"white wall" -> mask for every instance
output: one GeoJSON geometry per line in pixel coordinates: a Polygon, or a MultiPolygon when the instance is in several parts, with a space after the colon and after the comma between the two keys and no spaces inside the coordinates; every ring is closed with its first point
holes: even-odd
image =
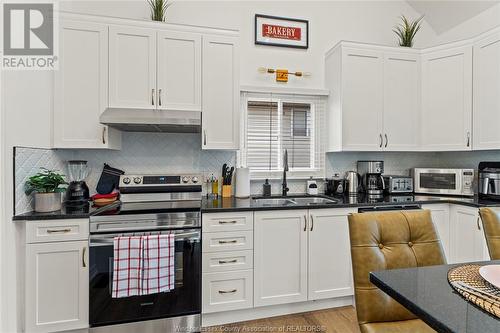
{"type": "Polygon", "coordinates": [[[500,26],[500,3],[475,16],[461,24],[439,35],[437,35],[434,44],[438,44],[460,40],[474,37],[484,32],[500,26]]]}

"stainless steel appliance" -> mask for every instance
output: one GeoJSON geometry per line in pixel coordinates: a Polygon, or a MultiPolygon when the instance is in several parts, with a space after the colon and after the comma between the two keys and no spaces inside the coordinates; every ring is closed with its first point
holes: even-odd
{"type": "Polygon", "coordinates": [[[358,194],[360,187],[360,175],[355,171],[347,171],[345,177],[347,192],[350,196],[354,196],[358,194]]]}
{"type": "Polygon", "coordinates": [[[385,182],[382,174],[384,171],[384,161],[357,161],[357,168],[358,172],[362,175],[362,186],[363,190],[367,195],[372,196],[382,196],[385,188],[385,182]]]}
{"type": "Polygon", "coordinates": [[[120,180],[120,188],[124,202],[111,205],[97,214],[90,217],[90,256],[89,313],[90,331],[94,333],[129,332],[172,332],[179,330],[186,332],[200,332],[201,296],[201,199],[202,183],[200,175],[121,175],[120,180]],[[153,234],[175,234],[175,288],[168,292],[149,295],[118,298],[111,298],[114,259],[113,242],[114,237],[132,235],[150,235],[153,234]]]}
{"type": "Polygon", "coordinates": [[[450,195],[467,196],[474,196],[473,186],[474,169],[452,169],[430,168],[413,168],[414,184],[414,193],[450,195]]]}
{"type": "Polygon", "coordinates": [[[411,176],[389,175],[383,175],[386,186],[386,192],[391,194],[408,193],[413,193],[413,179],[411,176]]]}
{"type": "Polygon", "coordinates": [[[500,198],[500,162],[480,162],[478,167],[479,171],[479,183],[478,190],[479,196],[483,198],[487,198],[499,200],[500,198]]]}
{"type": "Polygon", "coordinates": [[[358,213],[373,212],[391,211],[412,210],[417,210],[421,209],[421,205],[417,204],[403,204],[401,205],[383,205],[379,206],[363,207],[358,208],[358,213]]]}

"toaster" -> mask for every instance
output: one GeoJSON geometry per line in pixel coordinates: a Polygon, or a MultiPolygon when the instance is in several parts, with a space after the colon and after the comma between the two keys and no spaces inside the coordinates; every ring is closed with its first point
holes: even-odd
{"type": "Polygon", "coordinates": [[[411,176],[391,175],[384,175],[385,188],[386,192],[391,194],[406,193],[412,193],[414,189],[413,184],[413,179],[411,176]]]}

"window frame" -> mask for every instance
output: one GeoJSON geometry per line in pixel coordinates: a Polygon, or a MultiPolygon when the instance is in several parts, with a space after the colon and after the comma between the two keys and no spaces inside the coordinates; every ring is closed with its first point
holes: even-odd
{"type": "Polygon", "coordinates": [[[242,119],[241,123],[240,148],[237,155],[237,163],[242,166],[247,167],[247,155],[248,105],[249,101],[277,103],[278,107],[279,135],[278,141],[279,145],[278,170],[250,170],[250,176],[251,180],[271,179],[281,179],[283,171],[282,158],[282,140],[281,136],[283,116],[283,103],[300,104],[306,104],[310,105],[310,109],[311,125],[306,130],[310,131],[308,136],[311,140],[311,154],[310,159],[312,168],[290,168],[288,175],[288,179],[309,179],[311,176],[315,178],[325,178],[325,154],[322,136],[324,132],[324,123],[318,121],[317,109],[318,103],[324,103],[324,110],[326,107],[326,101],[320,100],[317,96],[276,94],[272,93],[242,93],[241,100],[242,119]]]}

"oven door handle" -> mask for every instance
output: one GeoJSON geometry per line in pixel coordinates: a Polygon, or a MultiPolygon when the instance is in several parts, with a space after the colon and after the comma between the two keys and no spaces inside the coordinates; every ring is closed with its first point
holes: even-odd
{"type": "MultiPolygon", "coordinates": [[[[94,237],[93,238],[91,234],[89,245],[90,247],[97,246],[109,245],[113,245],[115,237],[124,236],[128,235],[115,235],[104,237],[94,237]]],[[[201,231],[193,231],[195,232],[178,233],[174,234],[175,236],[175,241],[182,241],[186,240],[191,241],[200,241],[201,235],[201,231]]],[[[140,235],[136,235],[130,234],[130,236],[142,236],[140,235]]],[[[161,235],[168,235],[166,233],[161,235]]],[[[143,236],[148,236],[147,234],[143,236]]]]}

